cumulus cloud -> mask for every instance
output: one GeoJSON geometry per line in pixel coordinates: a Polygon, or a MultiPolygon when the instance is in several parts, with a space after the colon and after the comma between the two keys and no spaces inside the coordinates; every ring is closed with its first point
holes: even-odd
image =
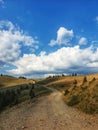
{"type": "MultiPolygon", "coordinates": [[[[18,75],[25,74],[23,75],[28,74],[43,74],[41,75],[47,74],[64,73],[71,73],[72,71],[85,72],[87,71],[87,68],[91,67],[92,68],[97,67],[97,70],[98,70],[97,64],[98,66],[98,48],[94,53],[93,48],[91,45],[89,48],[82,49],[78,46],[74,46],[76,47],[64,47],[56,51],[49,54],[48,54],[45,52],[41,52],[38,56],[34,54],[24,54],[24,56],[20,58],[20,59],[13,63],[13,64],[16,68],[9,71],[12,74],[16,74],[18,75]]],[[[89,70],[90,72],[91,70],[91,69],[89,70]]]]}
{"type": "Polygon", "coordinates": [[[81,39],[80,37],[79,44],[82,45],[86,45],[87,43],[87,38],[83,37],[81,39]]]}
{"type": "Polygon", "coordinates": [[[55,41],[54,39],[50,41],[49,45],[52,46],[56,45],[60,45],[64,44],[65,45],[71,41],[74,35],[73,30],[67,30],[66,28],[62,27],[60,27],[57,32],[57,37],[55,41]]]}
{"type": "Polygon", "coordinates": [[[19,49],[23,46],[21,45],[25,46],[29,46],[31,47],[33,46],[34,48],[34,44],[39,42],[30,36],[28,35],[26,35],[21,29],[20,31],[19,27],[15,26],[12,22],[8,21],[0,21],[0,60],[4,61],[5,62],[10,62],[15,61],[18,57],[19,59],[20,52],[21,54],[21,49],[19,49]]]}

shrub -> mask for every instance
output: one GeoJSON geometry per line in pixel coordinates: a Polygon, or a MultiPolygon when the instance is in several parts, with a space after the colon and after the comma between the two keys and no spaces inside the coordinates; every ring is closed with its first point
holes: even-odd
{"type": "Polygon", "coordinates": [[[70,92],[68,90],[65,90],[64,95],[66,95],[70,92]]]}
{"type": "Polygon", "coordinates": [[[31,99],[35,97],[35,94],[32,88],[31,90],[30,88],[29,95],[31,99]]]}
{"type": "Polygon", "coordinates": [[[20,86],[20,89],[21,91],[25,89],[24,88],[23,86],[20,86]]]}
{"type": "Polygon", "coordinates": [[[21,79],[26,79],[26,77],[22,76],[18,77],[21,79]]]}
{"type": "Polygon", "coordinates": [[[21,94],[21,90],[19,89],[17,89],[16,92],[18,95],[21,94]]]}
{"type": "Polygon", "coordinates": [[[15,91],[16,90],[7,90],[5,91],[0,93],[0,110],[4,109],[5,107],[14,105],[18,103],[18,96],[15,91]]]}
{"type": "Polygon", "coordinates": [[[96,79],[95,76],[92,80],[93,81],[97,80],[96,79]]]}
{"type": "Polygon", "coordinates": [[[86,75],[83,79],[83,83],[87,82],[87,78],[86,75]]]}
{"type": "Polygon", "coordinates": [[[34,89],[35,85],[33,83],[32,85],[32,89],[34,89]]]}
{"type": "Polygon", "coordinates": [[[71,101],[67,102],[67,105],[72,106],[77,105],[80,101],[79,100],[79,96],[77,95],[73,95],[70,100],[71,101]]]}
{"type": "Polygon", "coordinates": [[[82,90],[86,90],[88,87],[89,86],[81,86],[82,90]]]}
{"type": "Polygon", "coordinates": [[[98,84],[96,84],[96,87],[98,87],[98,84]]]}
{"type": "Polygon", "coordinates": [[[84,112],[89,114],[93,114],[95,111],[96,113],[96,111],[98,108],[96,107],[97,105],[93,103],[88,101],[83,101],[85,102],[81,102],[81,105],[80,103],[79,108],[84,112]]]}
{"type": "Polygon", "coordinates": [[[74,84],[76,85],[77,84],[77,80],[74,80],[73,83],[74,84]]]}

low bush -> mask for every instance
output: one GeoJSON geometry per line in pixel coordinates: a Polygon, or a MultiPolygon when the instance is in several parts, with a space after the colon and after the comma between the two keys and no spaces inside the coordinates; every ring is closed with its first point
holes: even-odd
{"type": "Polygon", "coordinates": [[[69,101],[67,103],[68,106],[72,106],[76,105],[80,102],[79,97],[78,95],[73,95],[69,101]]]}
{"type": "Polygon", "coordinates": [[[64,95],[66,95],[70,92],[68,90],[65,90],[64,95]]]}
{"type": "Polygon", "coordinates": [[[77,80],[74,80],[73,83],[75,86],[77,84],[77,80]]]}
{"type": "Polygon", "coordinates": [[[84,101],[79,104],[79,108],[84,112],[90,114],[92,114],[98,110],[98,107],[95,103],[91,102],[84,100],[86,101],[84,101]]]}
{"type": "Polygon", "coordinates": [[[87,78],[86,75],[83,79],[83,83],[87,82],[87,78]]]}

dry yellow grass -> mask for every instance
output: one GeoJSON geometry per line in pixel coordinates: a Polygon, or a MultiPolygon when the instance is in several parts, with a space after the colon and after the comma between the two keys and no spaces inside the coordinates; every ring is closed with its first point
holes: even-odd
{"type": "Polygon", "coordinates": [[[47,86],[55,88],[61,90],[66,95],[63,98],[66,103],[71,106],[74,106],[87,113],[98,113],[98,74],[91,74],[91,75],[75,76],[70,76],[60,77],[56,78],[58,77],[50,78],[49,80],[50,82],[45,81],[47,86]],[[87,81],[85,82],[83,82],[84,78],[85,76],[87,79],[87,81]],[[78,81],[76,82],[78,83],[74,84],[74,80],[78,81]]]}
{"type": "Polygon", "coordinates": [[[25,79],[19,78],[8,76],[0,76],[0,84],[2,87],[6,87],[18,85],[24,84],[33,83],[35,81],[31,79],[25,79]]]}
{"type": "Polygon", "coordinates": [[[87,77],[87,81],[91,81],[94,77],[97,79],[98,79],[98,74],[92,74],[90,75],[76,76],[71,76],[59,77],[58,80],[48,83],[48,85],[56,84],[65,83],[66,84],[67,83],[71,83],[76,79],[78,84],[77,85],[77,86],[81,85],[82,82],[84,77],[86,76],[87,77]]]}
{"type": "Polygon", "coordinates": [[[65,95],[64,99],[66,103],[70,106],[74,106],[87,113],[98,113],[98,74],[92,74],[94,75],[89,75],[85,76],[87,77],[87,82],[83,82],[83,77],[75,77],[76,81],[77,79],[77,84],[75,85],[72,83],[70,87],[65,89],[65,95]]]}

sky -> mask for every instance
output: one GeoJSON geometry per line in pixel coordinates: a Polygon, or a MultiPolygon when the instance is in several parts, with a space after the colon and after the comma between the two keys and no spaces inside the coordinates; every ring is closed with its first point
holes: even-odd
{"type": "Polygon", "coordinates": [[[74,73],[83,74],[98,73],[98,0],[0,0],[0,73],[9,75],[18,76],[23,76],[35,78],[42,77],[46,77],[50,75],[61,74],[65,74],[65,75],[74,73]]]}

